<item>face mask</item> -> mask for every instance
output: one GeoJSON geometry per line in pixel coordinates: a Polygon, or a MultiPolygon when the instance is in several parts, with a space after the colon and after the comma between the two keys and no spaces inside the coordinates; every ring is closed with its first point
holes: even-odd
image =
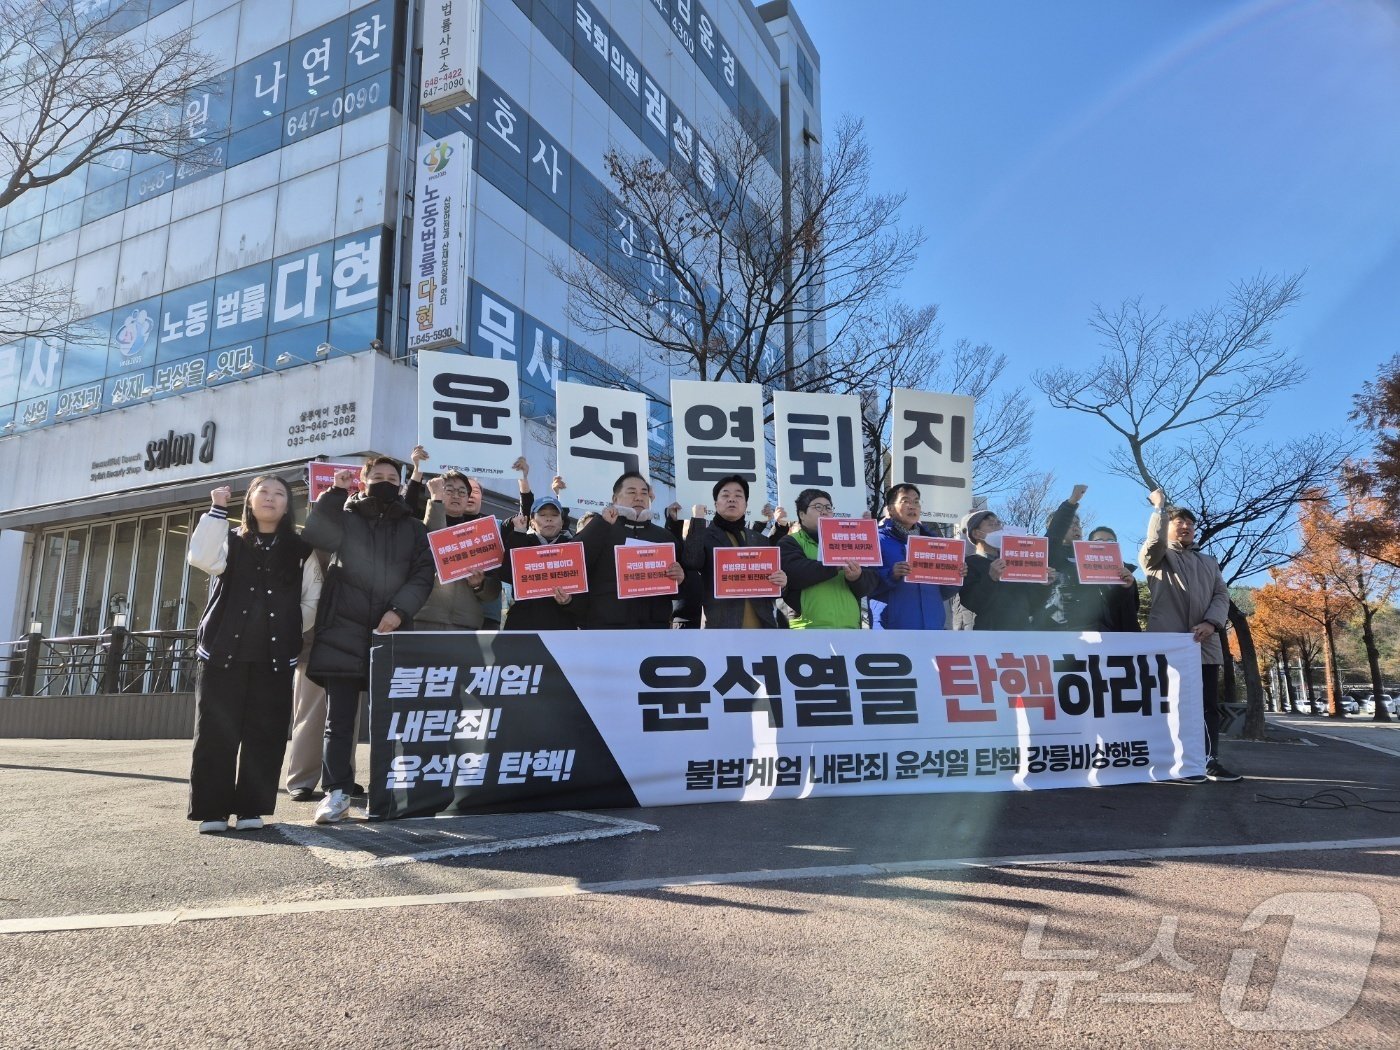
{"type": "Polygon", "coordinates": [[[368,485],[366,491],[369,497],[383,504],[392,503],[398,496],[399,488],[397,484],[391,481],[379,481],[368,485]]]}

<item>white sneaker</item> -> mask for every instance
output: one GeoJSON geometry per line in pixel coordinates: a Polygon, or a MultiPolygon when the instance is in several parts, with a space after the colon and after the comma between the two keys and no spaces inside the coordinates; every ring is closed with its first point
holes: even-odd
{"type": "Polygon", "coordinates": [[[243,817],[239,816],[236,822],[236,830],[243,831],[254,831],[264,829],[264,822],[263,818],[259,816],[249,817],[243,817]]]}
{"type": "Polygon", "coordinates": [[[334,823],[343,819],[351,806],[351,796],[343,790],[333,790],[321,801],[316,810],[313,818],[315,823],[322,824],[334,823]]]}
{"type": "Polygon", "coordinates": [[[230,826],[228,820],[207,820],[200,823],[198,829],[199,834],[220,833],[228,831],[230,826]]]}

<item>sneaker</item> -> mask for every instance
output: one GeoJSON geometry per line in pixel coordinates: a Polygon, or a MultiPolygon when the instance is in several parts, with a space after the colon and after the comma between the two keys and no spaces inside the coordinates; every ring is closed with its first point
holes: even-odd
{"type": "Polygon", "coordinates": [[[1178,778],[1171,782],[1176,784],[1189,785],[1193,786],[1205,783],[1207,779],[1206,775],[1202,774],[1197,774],[1178,778]]]}
{"type": "Polygon", "coordinates": [[[1242,776],[1229,770],[1218,762],[1211,762],[1207,767],[1205,779],[1214,782],[1233,782],[1243,780],[1242,776]]]}
{"type": "Polygon", "coordinates": [[[325,796],[325,792],[319,790],[314,788],[298,788],[289,792],[290,799],[295,802],[320,802],[325,796]]]}
{"type": "Polygon", "coordinates": [[[247,817],[238,816],[236,822],[236,830],[241,831],[254,831],[263,829],[265,827],[263,818],[259,816],[247,817]]]}
{"type": "Polygon", "coordinates": [[[228,820],[208,820],[201,822],[198,826],[198,832],[201,834],[220,833],[228,831],[230,826],[228,820]]]}
{"type": "Polygon", "coordinates": [[[331,790],[317,807],[313,818],[315,823],[320,824],[334,823],[343,819],[351,806],[351,798],[344,790],[331,790]]]}

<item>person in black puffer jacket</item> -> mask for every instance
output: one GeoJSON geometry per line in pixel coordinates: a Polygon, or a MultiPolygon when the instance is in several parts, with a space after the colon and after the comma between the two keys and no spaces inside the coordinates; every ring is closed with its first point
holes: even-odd
{"type": "MultiPolygon", "coordinates": [[[[732,547],[772,547],[770,541],[745,524],[749,489],[747,480],[735,474],[716,481],[712,490],[716,511],[714,518],[705,523],[706,508],[697,505],[693,509],[693,516],[686,526],[682,560],[683,567],[699,576],[705,628],[777,628],[773,599],[714,598],[714,559],[716,549],[732,547]]],[[[787,584],[787,574],[780,569],[767,578],[780,589],[787,584]]]]}
{"type": "Polygon", "coordinates": [[[669,531],[651,521],[651,488],[645,476],[629,471],[620,476],[613,486],[613,504],[595,515],[580,530],[576,538],[584,547],[587,568],[589,608],[587,620],[579,625],[591,629],[647,628],[670,628],[672,614],[672,598],[666,595],[623,599],[618,598],[614,550],[631,539],[650,544],[672,544],[677,557],[668,568],[668,574],[679,583],[686,575],[679,561],[679,544],[669,531]]]}
{"type": "Polygon", "coordinates": [[[323,761],[322,785],[327,794],[315,813],[317,823],[338,822],[349,808],[352,783],[353,726],[361,692],[367,689],[370,651],[374,633],[413,628],[412,620],[429,595],[436,574],[425,525],[414,517],[399,491],[399,465],[387,456],[368,460],[361,472],[365,493],[349,498],[355,475],[348,469],[336,472],[334,487],[324,492],[312,507],[303,530],[303,540],[332,554],[316,622],[316,630],[308,665],[308,676],[327,689],[328,705],[323,761]]]}
{"type": "MultiPolygon", "coordinates": [[[[1136,618],[1138,602],[1137,583],[1130,566],[1124,565],[1120,573],[1122,587],[1079,583],[1074,544],[1083,534],[1078,512],[1080,501],[1087,490],[1086,485],[1075,485],[1069,499],[1061,503],[1049,520],[1046,535],[1049,541],[1049,564],[1059,575],[1052,588],[1051,598],[1047,602],[1041,627],[1047,630],[1114,632],[1139,630],[1136,618]]],[[[1098,527],[1090,538],[1106,533],[1106,538],[1116,543],[1116,536],[1110,528],[1098,527]]]]}

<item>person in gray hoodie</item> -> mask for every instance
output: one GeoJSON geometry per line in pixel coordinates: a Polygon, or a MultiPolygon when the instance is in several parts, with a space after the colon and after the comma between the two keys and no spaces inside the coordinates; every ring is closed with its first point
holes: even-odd
{"type": "Polygon", "coordinates": [[[1228,621],[1229,593],[1216,559],[1201,553],[1195,544],[1196,517],[1189,509],[1167,507],[1164,491],[1155,488],[1148,496],[1155,509],[1148,521],[1146,537],[1139,556],[1147,577],[1151,601],[1147,631],[1190,633],[1201,646],[1202,674],[1202,696],[1207,748],[1206,775],[1186,778],[1188,782],[1243,780],[1220,763],[1218,756],[1219,711],[1218,706],[1219,670],[1224,658],[1222,639],[1228,621]]]}

